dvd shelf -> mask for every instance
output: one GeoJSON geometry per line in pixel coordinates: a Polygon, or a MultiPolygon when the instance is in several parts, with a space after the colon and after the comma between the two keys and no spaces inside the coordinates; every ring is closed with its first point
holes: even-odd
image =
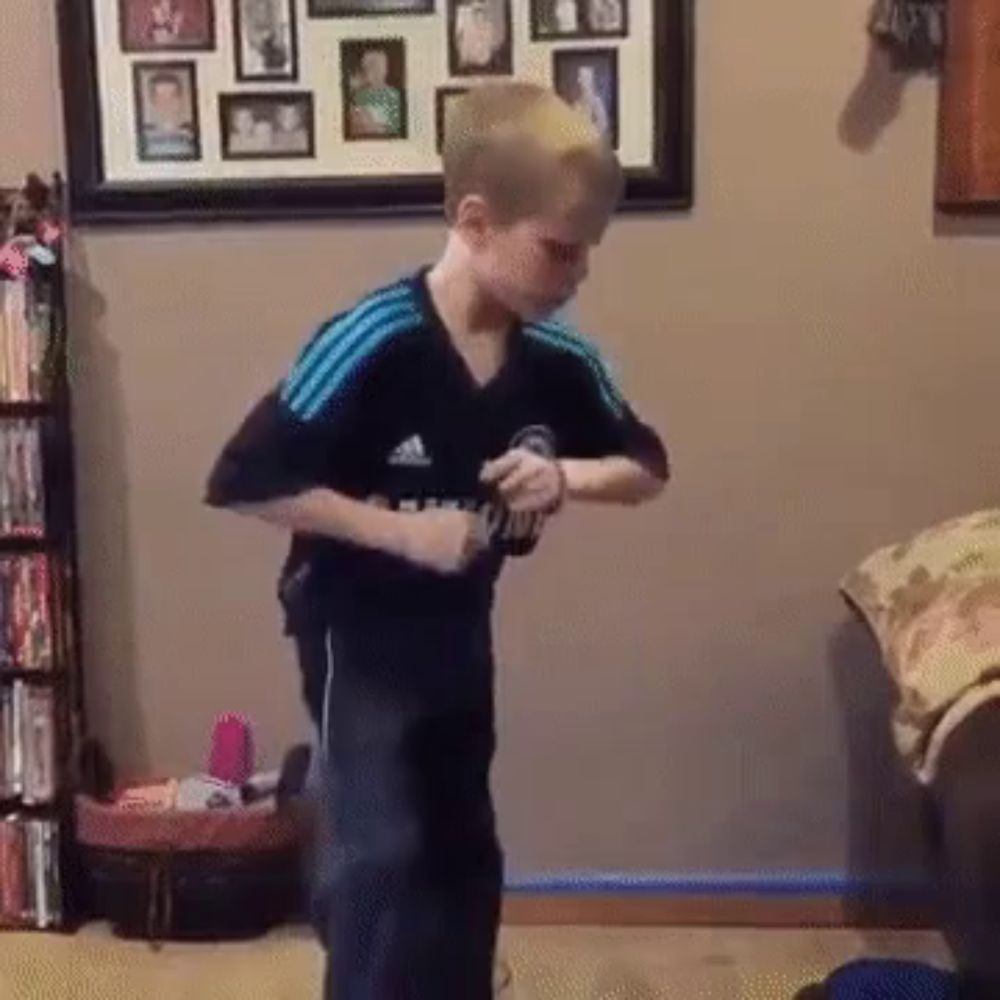
{"type": "Polygon", "coordinates": [[[0,190],[0,929],[65,930],[73,917],[67,845],[72,841],[72,796],[78,782],[77,763],[84,726],[80,673],[73,454],[65,318],[63,184],[57,175],[46,183],[33,174],[19,190],[0,190]]]}

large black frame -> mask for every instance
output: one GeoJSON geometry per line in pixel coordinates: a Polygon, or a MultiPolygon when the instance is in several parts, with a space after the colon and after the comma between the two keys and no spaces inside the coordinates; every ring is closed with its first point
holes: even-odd
{"type": "MultiPolygon", "coordinates": [[[[95,36],[91,0],[59,0],[60,56],[67,135],[69,206],[73,221],[91,225],[212,220],[299,219],[325,217],[390,217],[438,215],[443,202],[443,184],[440,174],[234,180],[122,182],[109,182],[103,175],[100,117],[96,79],[95,36]]],[[[694,66],[693,0],[656,0],[654,11],[655,80],[654,85],[654,161],[652,167],[627,170],[621,211],[677,211],[689,209],[693,202],[694,66]]]]}

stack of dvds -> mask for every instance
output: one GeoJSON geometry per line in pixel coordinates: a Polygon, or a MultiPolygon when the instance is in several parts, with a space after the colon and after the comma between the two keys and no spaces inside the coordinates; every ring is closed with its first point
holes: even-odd
{"type": "Polygon", "coordinates": [[[52,801],[56,793],[55,770],[56,726],[53,689],[16,680],[0,687],[0,800],[17,800],[26,805],[43,805],[52,801]]]}
{"type": "Polygon", "coordinates": [[[40,424],[37,420],[17,419],[4,421],[0,426],[0,535],[35,537],[44,536],[45,520],[40,424]]]}
{"type": "Polygon", "coordinates": [[[62,896],[59,859],[59,827],[55,821],[11,815],[0,819],[0,926],[32,926],[44,929],[58,925],[62,919],[62,896]]]}
{"type": "Polygon", "coordinates": [[[79,911],[61,860],[72,844],[70,813],[78,777],[68,765],[79,759],[84,730],[78,648],[76,534],[73,512],[75,475],[70,424],[71,407],[66,348],[65,270],[62,246],[64,197],[62,178],[54,176],[52,185],[31,174],[20,189],[0,189],[0,398],[0,929],[65,929],[79,911]]]}
{"type": "Polygon", "coordinates": [[[0,402],[24,402],[41,401],[44,397],[44,367],[52,323],[51,288],[44,283],[24,282],[0,282],[0,402]]]}
{"type": "Polygon", "coordinates": [[[0,669],[23,671],[47,671],[53,668],[53,637],[49,558],[43,554],[0,555],[0,669]]]}

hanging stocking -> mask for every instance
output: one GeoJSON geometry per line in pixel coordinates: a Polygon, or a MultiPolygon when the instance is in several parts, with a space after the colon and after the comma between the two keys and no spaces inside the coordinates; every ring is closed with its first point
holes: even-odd
{"type": "Polygon", "coordinates": [[[945,34],[946,0],[876,0],[869,26],[871,34],[891,52],[894,68],[907,70],[932,69],[938,65],[943,51],[945,34]]]}

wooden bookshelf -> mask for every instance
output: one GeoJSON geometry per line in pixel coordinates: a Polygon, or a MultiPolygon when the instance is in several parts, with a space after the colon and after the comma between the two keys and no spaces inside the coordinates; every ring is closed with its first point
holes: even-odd
{"type": "Polygon", "coordinates": [[[24,251],[46,248],[56,256],[46,262],[44,252],[31,254],[25,274],[0,270],[0,930],[65,930],[74,922],[71,853],[74,790],[77,785],[80,744],[85,728],[81,680],[74,474],[66,338],[63,183],[57,176],[45,181],[45,199],[36,197],[40,186],[29,179],[21,190],[0,190],[0,247],[14,244],[24,251]],[[43,218],[63,233],[54,243],[40,226],[43,218]]]}

